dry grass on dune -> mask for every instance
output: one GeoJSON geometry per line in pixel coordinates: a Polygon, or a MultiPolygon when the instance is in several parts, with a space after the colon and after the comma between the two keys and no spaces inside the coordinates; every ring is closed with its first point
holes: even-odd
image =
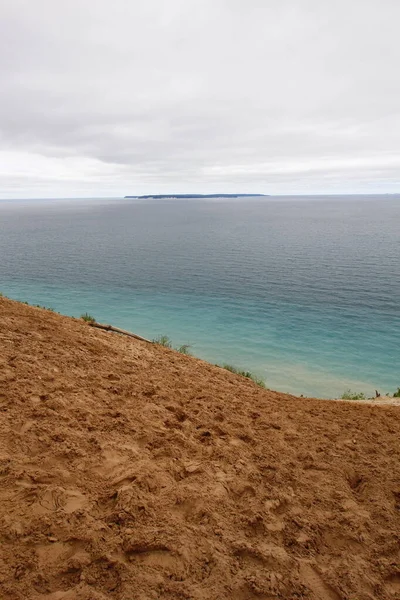
{"type": "Polygon", "coordinates": [[[83,322],[0,298],[0,599],[5,600],[143,600],[158,599],[217,600],[230,599],[391,600],[400,599],[400,408],[300,399],[261,389],[250,381],[196,359],[160,347],[94,329],[83,322]]]}

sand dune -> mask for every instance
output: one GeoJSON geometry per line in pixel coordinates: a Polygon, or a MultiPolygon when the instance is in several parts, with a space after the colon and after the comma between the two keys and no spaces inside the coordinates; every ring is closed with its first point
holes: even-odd
{"type": "Polygon", "coordinates": [[[196,359],[160,347],[91,328],[83,322],[0,298],[0,542],[0,599],[82,600],[229,599],[391,600],[400,599],[400,408],[296,398],[260,389],[250,381],[196,359]]]}

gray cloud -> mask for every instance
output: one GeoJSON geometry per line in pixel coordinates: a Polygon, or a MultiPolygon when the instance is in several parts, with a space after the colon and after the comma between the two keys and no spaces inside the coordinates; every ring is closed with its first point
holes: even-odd
{"type": "Polygon", "coordinates": [[[400,7],[398,0],[278,0],[113,0],[71,0],[66,4],[49,0],[0,0],[0,192],[1,196],[96,195],[180,191],[242,191],[272,193],[361,192],[400,191],[400,79],[397,74],[400,52],[397,42],[400,7]]]}

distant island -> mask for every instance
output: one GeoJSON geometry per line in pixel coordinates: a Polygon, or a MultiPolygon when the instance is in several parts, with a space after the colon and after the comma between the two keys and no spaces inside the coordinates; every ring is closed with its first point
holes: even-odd
{"type": "Polygon", "coordinates": [[[161,194],[153,195],[143,195],[139,196],[135,195],[131,195],[125,196],[125,198],[140,199],[182,199],[205,198],[228,198],[251,197],[256,197],[267,196],[264,194],[161,194]]]}

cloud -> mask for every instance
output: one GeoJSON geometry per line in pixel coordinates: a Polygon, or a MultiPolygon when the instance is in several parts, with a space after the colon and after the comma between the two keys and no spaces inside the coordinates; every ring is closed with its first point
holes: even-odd
{"type": "Polygon", "coordinates": [[[127,0],[72,0],[62,4],[47,0],[0,0],[0,78],[3,86],[0,101],[0,194],[4,197],[95,195],[181,191],[240,191],[278,193],[396,192],[400,190],[400,80],[397,75],[400,51],[397,41],[400,5],[396,0],[339,0],[333,4],[327,0],[151,0],[131,2],[127,0]]]}

